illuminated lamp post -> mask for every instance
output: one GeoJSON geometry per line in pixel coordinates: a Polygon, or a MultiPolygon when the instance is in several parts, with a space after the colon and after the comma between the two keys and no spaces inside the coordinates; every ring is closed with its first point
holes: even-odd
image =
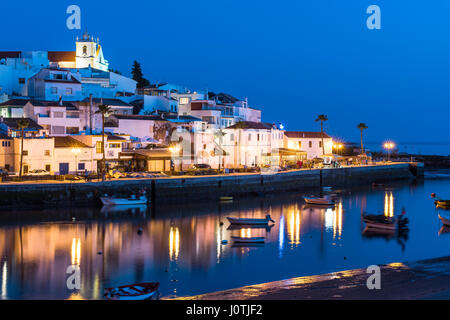
{"type": "Polygon", "coordinates": [[[75,174],[77,174],[78,170],[77,158],[78,154],[82,151],[78,148],[72,148],[72,152],[75,156],[75,174]]]}
{"type": "Polygon", "coordinates": [[[391,150],[395,147],[395,144],[392,142],[388,142],[384,143],[383,147],[387,150],[388,154],[388,163],[390,160],[390,154],[391,150]]]}

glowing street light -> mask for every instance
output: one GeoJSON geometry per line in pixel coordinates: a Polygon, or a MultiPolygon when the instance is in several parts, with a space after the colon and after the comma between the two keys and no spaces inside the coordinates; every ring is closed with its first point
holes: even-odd
{"type": "Polygon", "coordinates": [[[343,145],[342,143],[337,143],[333,145],[333,147],[336,151],[337,150],[338,155],[341,149],[342,150],[344,146],[343,145]]]}
{"type": "Polygon", "coordinates": [[[394,150],[395,145],[394,143],[389,141],[389,142],[384,143],[383,147],[387,150],[388,154],[388,163],[390,160],[390,153],[393,148],[394,150]]]}
{"type": "Polygon", "coordinates": [[[78,155],[81,151],[79,148],[72,148],[72,152],[75,156],[75,173],[79,172],[78,171],[77,157],[78,155]]]}
{"type": "MultiPolygon", "coordinates": [[[[179,145],[173,145],[168,148],[172,155],[172,157],[178,157],[180,156],[181,148],[179,145]]],[[[180,157],[180,171],[182,171],[182,161],[180,157]]]]}

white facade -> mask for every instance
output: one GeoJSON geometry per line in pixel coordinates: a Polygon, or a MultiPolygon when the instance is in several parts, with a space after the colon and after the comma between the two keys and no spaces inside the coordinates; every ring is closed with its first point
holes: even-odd
{"type": "Polygon", "coordinates": [[[81,39],[77,39],[76,44],[76,68],[91,68],[98,69],[104,71],[108,71],[109,64],[107,60],[104,59],[102,48],[99,42],[98,37],[95,41],[86,31],[81,39]]]}
{"type": "MultiPolygon", "coordinates": [[[[285,148],[288,148],[294,150],[301,150],[307,152],[307,159],[312,159],[323,155],[321,132],[285,132],[285,137],[284,144],[285,148]]],[[[333,142],[332,138],[325,133],[324,134],[324,143],[325,155],[332,154],[333,142]]]]}

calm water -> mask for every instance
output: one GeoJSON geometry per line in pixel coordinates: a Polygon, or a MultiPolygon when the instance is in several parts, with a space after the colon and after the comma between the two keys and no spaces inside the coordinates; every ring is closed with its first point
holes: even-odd
{"type": "Polygon", "coordinates": [[[113,212],[95,208],[87,209],[68,208],[13,212],[0,212],[0,299],[100,299],[104,287],[149,281],[160,281],[161,296],[179,296],[197,294],[294,277],[364,267],[373,264],[408,261],[450,255],[450,234],[443,229],[429,196],[431,192],[450,198],[449,176],[444,174],[416,183],[397,183],[384,188],[356,188],[339,191],[339,201],[334,209],[306,208],[299,194],[281,195],[236,201],[231,204],[208,203],[190,206],[156,207],[153,211],[138,207],[113,212]],[[407,238],[371,237],[363,232],[361,212],[396,214],[401,212],[403,206],[410,219],[410,230],[407,238]],[[269,211],[276,223],[271,230],[260,229],[228,230],[227,216],[261,217],[269,211]],[[232,242],[222,246],[221,241],[240,234],[267,237],[263,247],[233,247],[232,242]],[[81,267],[81,290],[71,292],[66,285],[66,269],[71,263],[81,267]],[[137,232],[140,227],[143,231],[140,236],[137,232]]]}

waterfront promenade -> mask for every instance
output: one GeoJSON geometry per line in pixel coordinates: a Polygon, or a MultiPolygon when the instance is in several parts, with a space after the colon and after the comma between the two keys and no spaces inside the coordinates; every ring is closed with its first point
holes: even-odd
{"type": "Polygon", "coordinates": [[[256,173],[215,175],[211,176],[183,176],[156,178],[119,179],[95,182],[56,182],[36,183],[14,182],[0,183],[0,205],[5,207],[12,206],[36,206],[52,204],[60,204],[93,205],[98,203],[100,195],[107,194],[125,194],[136,193],[143,189],[147,192],[152,203],[172,203],[176,201],[181,202],[217,200],[222,196],[244,197],[250,195],[262,195],[270,193],[317,189],[322,186],[337,187],[370,184],[374,182],[383,182],[410,179],[420,175],[419,165],[413,163],[391,163],[373,165],[324,169],[314,169],[283,171],[272,174],[256,173]]]}
{"type": "Polygon", "coordinates": [[[450,299],[450,257],[439,258],[407,263],[393,263],[381,266],[381,289],[368,290],[366,283],[369,276],[365,269],[348,270],[321,275],[301,277],[254,285],[222,291],[187,297],[182,297],[177,299],[200,300],[300,300],[361,299],[365,300],[372,299],[381,299],[385,300],[400,299],[450,299]]]}

